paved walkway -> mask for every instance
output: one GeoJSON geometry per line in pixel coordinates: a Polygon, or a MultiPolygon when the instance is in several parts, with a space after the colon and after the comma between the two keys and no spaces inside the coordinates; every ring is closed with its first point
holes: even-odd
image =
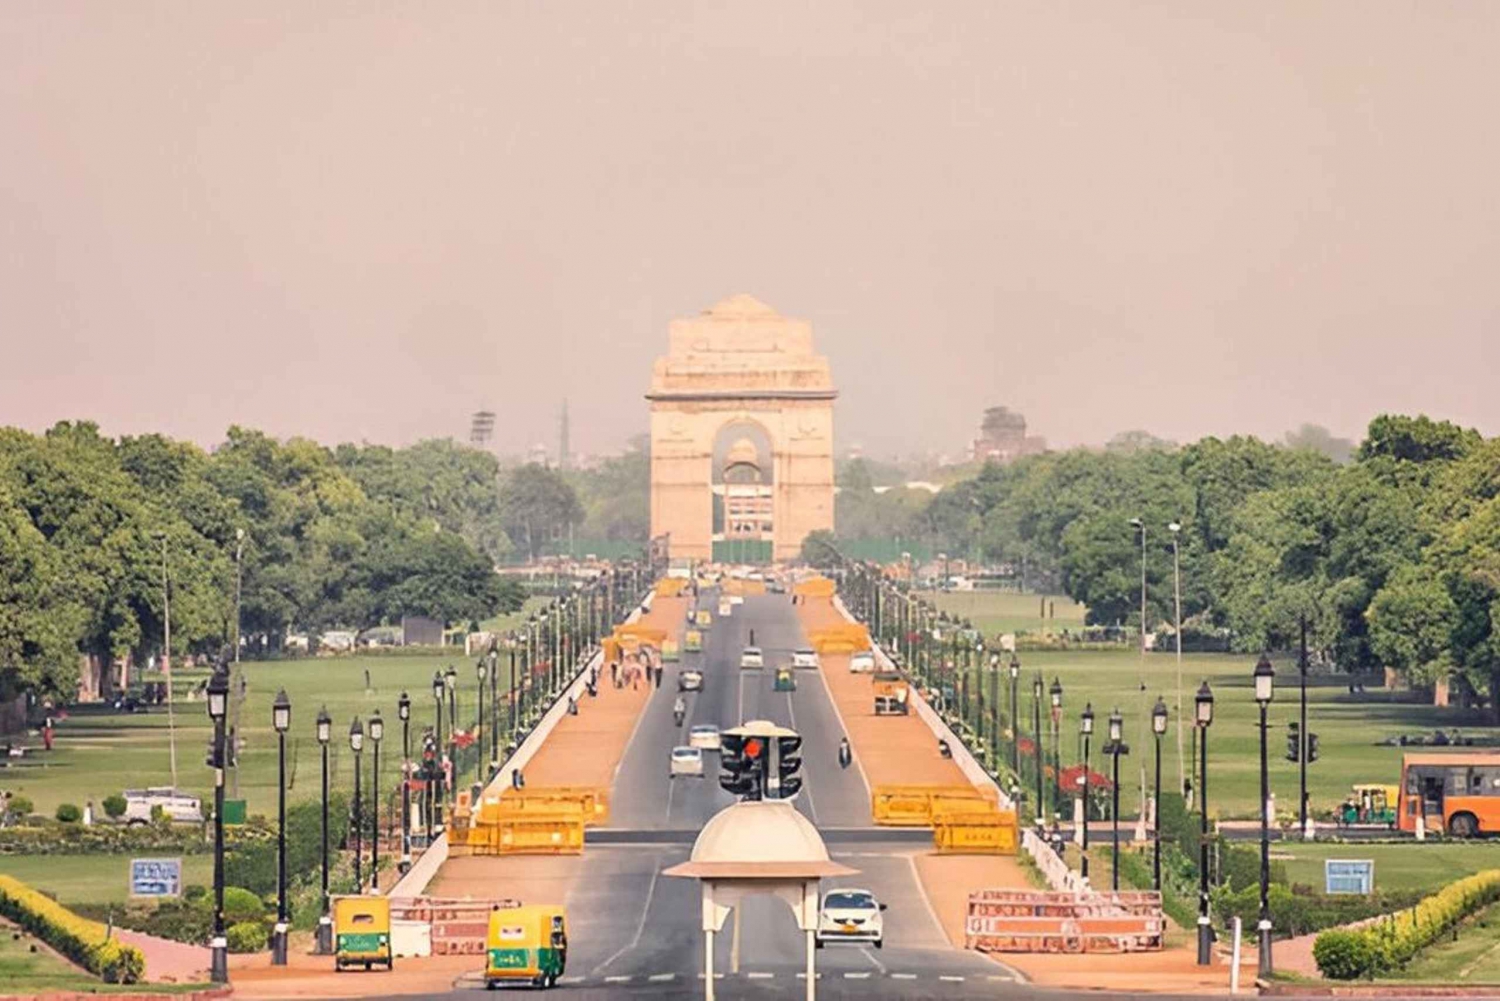
{"type": "Polygon", "coordinates": [[[201,983],[207,981],[211,963],[211,954],[208,948],[160,938],[142,932],[116,928],[114,934],[117,939],[140,949],[145,959],[147,981],[159,983],[201,983]]]}

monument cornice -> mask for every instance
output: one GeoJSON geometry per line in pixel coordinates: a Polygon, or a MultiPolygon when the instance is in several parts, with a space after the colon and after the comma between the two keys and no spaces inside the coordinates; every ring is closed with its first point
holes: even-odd
{"type": "Polygon", "coordinates": [[[652,401],[686,401],[709,402],[721,400],[748,401],[763,400],[835,400],[838,395],[837,390],[827,389],[806,390],[786,389],[767,390],[655,391],[645,394],[646,399],[652,401]]]}

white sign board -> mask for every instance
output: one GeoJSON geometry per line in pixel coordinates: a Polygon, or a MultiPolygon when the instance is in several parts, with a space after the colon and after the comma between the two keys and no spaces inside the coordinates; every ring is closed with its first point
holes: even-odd
{"type": "Polygon", "coordinates": [[[132,859],[130,871],[130,895],[136,897],[179,897],[182,891],[180,858],[164,859],[132,859]]]}
{"type": "Polygon", "coordinates": [[[1329,859],[1325,861],[1325,892],[1329,894],[1351,894],[1368,895],[1373,892],[1373,880],[1374,864],[1373,860],[1350,860],[1329,859]]]}

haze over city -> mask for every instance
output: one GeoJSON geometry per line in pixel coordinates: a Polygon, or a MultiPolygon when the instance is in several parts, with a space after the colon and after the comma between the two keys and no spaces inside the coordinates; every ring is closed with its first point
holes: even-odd
{"type": "Polygon", "coordinates": [[[1499,360],[1500,175],[1499,7],[1487,4],[1178,3],[1142,5],[824,3],[778,9],[729,4],[186,5],[10,2],[0,17],[0,177],[0,422],[37,430],[63,419],[96,419],[108,434],[156,431],[213,444],[233,422],[288,436],[397,443],[465,433],[470,410],[495,409],[501,452],[555,439],[558,404],[569,398],[575,447],[609,451],[646,426],[643,394],[670,321],[743,291],[811,324],[838,386],[837,435],[871,453],[963,448],[988,404],[1015,406],[1053,446],[1097,442],[1134,427],[1177,440],[1245,431],[1273,438],[1307,420],[1354,439],[1379,411],[1422,412],[1500,433],[1500,398],[1490,385],[1499,360]]]}

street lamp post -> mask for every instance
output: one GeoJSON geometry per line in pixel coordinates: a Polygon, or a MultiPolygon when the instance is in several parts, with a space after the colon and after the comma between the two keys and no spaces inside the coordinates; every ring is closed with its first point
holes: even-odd
{"type": "Polygon", "coordinates": [[[291,704],[287,694],[283,688],[277,694],[273,702],[273,725],[278,737],[278,783],[277,884],[278,892],[277,921],[274,928],[272,942],[272,966],[287,966],[287,934],[288,928],[286,850],[286,795],[285,736],[291,722],[291,704]]]}
{"type": "Polygon", "coordinates": [[[360,759],[363,746],[364,732],[361,723],[357,716],[351,722],[349,733],[349,743],[354,756],[353,825],[354,837],[354,871],[357,893],[363,893],[362,864],[361,763],[360,759]]]}
{"type": "Polygon", "coordinates": [[[1168,724],[1168,708],[1160,696],[1152,709],[1152,726],[1155,748],[1155,780],[1152,804],[1153,834],[1153,888],[1159,892],[1161,888],[1161,840],[1160,836],[1161,782],[1161,743],[1168,724]]]}
{"type": "Polygon", "coordinates": [[[1053,801],[1054,827],[1056,827],[1061,811],[1061,781],[1060,726],[1063,695],[1063,687],[1056,675],[1049,691],[1051,706],[1050,718],[1053,741],[1054,775],[1053,792],[1053,801]]]}
{"type": "Polygon", "coordinates": [[[1182,525],[1175,521],[1168,524],[1173,554],[1175,652],[1177,677],[1176,682],[1176,708],[1179,725],[1177,732],[1177,752],[1179,780],[1179,787],[1184,796],[1185,805],[1191,809],[1190,785],[1191,781],[1191,772],[1184,773],[1183,739],[1185,726],[1180,725],[1184,717],[1182,667],[1182,615],[1179,535],[1182,525]]]}
{"type": "Polygon", "coordinates": [[[1089,874],[1088,837],[1089,832],[1088,821],[1089,778],[1090,764],[1090,744],[1094,723],[1094,715],[1091,702],[1087,702],[1081,717],[1081,731],[1083,743],[1083,768],[1080,780],[1082,789],[1081,814],[1081,839],[1080,843],[1081,857],[1081,874],[1086,883],[1089,874]]]}
{"type": "MultiPolygon", "coordinates": [[[[1032,687],[1033,705],[1034,761],[1037,798],[1035,808],[1035,820],[1039,825],[1044,823],[1045,811],[1044,788],[1044,742],[1041,721],[1041,709],[1044,693],[1044,682],[1039,671],[1034,677],[1032,687]]],[[[1013,669],[1019,674],[1019,661],[1013,657],[1013,669]]]]}
{"type": "Polygon", "coordinates": [[[1111,810],[1112,832],[1112,891],[1119,892],[1119,758],[1124,753],[1129,753],[1123,741],[1123,717],[1116,707],[1108,718],[1108,752],[1112,760],[1112,801],[1111,810]]]}
{"type": "Polygon", "coordinates": [[[411,863],[410,822],[410,799],[411,759],[409,735],[410,701],[407,691],[402,691],[397,702],[398,716],[402,724],[402,747],[403,759],[401,772],[402,778],[401,849],[400,870],[403,875],[409,868],[411,863]]]}
{"type": "Polygon", "coordinates": [[[329,743],[331,739],[331,718],[323,705],[316,718],[316,736],[321,752],[322,819],[321,830],[322,841],[321,854],[321,889],[322,903],[316,938],[316,950],[319,955],[331,954],[333,946],[331,918],[330,914],[328,820],[329,796],[329,743]]]}
{"type": "Polygon", "coordinates": [[[380,747],[383,736],[383,720],[377,708],[368,725],[368,730],[372,745],[373,758],[372,763],[371,796],[372,805],[371,830],[371,845],[372,849],[371,864],[371,889],[378,892],[379,838],[379,824],[381,800],[380,791],[380,747]]]}
{"type": "Polygon", "coordinates": [[[499,771],[499,741],[500,731],[499,720],[500,714],[498,696],[498,648],[496,642],[492,641],[488,654],[488,670],[490,685],[490,701],[491,715],[490,726],[491,748],[489,778],[493,778],[499,771]]]}
{"type": "Polygon", "coordinates": [[[225,887],[223,821],[224,795],[224,771],[226,760],[225,735],[225,722],[229,689],[228,664],[220,660],[207,686],[207,706],[214,730],[214,746],[212,761],[215,772],[214,837],[214,919],[211,943],[211,963],[210,980],[215,983],[228,983],[227,956],[227,942],[224,924],[224,891],[225,887]]]}
{"type": "MultiPolygon", "coordinates": [[[[481,727],[480,738],[483,739],[484,719],[484,699],[486,683],[488,676],[488,668],[487,657],[481,657],[476,664],[476,671],[478,679],[478,718],[481,727]]],[[[483,743],[477,745],[476,762],[476,782],[482,785],[484,781],[483,743]]]]}
{"type": "MultiPolygon", "coordinates": [[[[996,775],[1000,775],[1000,736],[999,689],[1000,659],[998,653],[991,653],[989,660],[990,690],[990,722],[989,743],[991,767],[996,775]]],[[[1012,723],[1014,720],[1014,709],[1012,708],[1012,723]]]]}
{"type": "Polygon", "coordinates": [[[1195,697],[1195,724],[1198,734],[1200,769],[1198,795],[1200,814],[1199,868],[1200,872],[1197,963],[1203,967],[1211,964],[1212,933],[1209,912],[1209,880],[1208,871],[1209,857],[1207,786],[1207,759],[1208,729],[1212,722],[1214,698],[1206,679],[1201,685],[1195,697]]]}
{"type": "Polygon", "coordinates": [[[445,795],[451,796],[456,807],[458,782],[457,709],[457,671],[450,663],[444,675],[444,679],[448,703],[449,727],[445,795]]]}
{"type": "Polygon", "coordinates": [[[1256,664],[1253,674],[1255,697],[1259,708],[1260,752],[1260,904],[1258,925],[1259,941],[1258,977],[1268,979],[1273,970],[1271,937],[1272,925],[1268,898],[1269,884],[1269,788],[1267,746],[1267,711],[1273,695],[1275,673],[1269,658],[1263,653],[1256,664]]]}
{"type": "Polygon", "coordinates": [[[435,706],[434,750],[438,758],[436,776],[431,782],[429,796],[431,804],[428,814],[428,842],[429,848],[436,836],[436,831],[442,827],[443,773],[442,765],[445,754],[442,732],[445,685],[441,670],[435,670],[432,681],[432,689],[435,706]]]}
{"type": "Polygon", "coordinates": [[[1013,655],[1008,664],[1010,696],[1010,708],[1012,739],[1012,766],[1018,782],[1020,781],[1021,771],[1019,739],[1020,739],[1018,699],[1018,681],[1020,670],[1019,659],[1013,655]]]}

